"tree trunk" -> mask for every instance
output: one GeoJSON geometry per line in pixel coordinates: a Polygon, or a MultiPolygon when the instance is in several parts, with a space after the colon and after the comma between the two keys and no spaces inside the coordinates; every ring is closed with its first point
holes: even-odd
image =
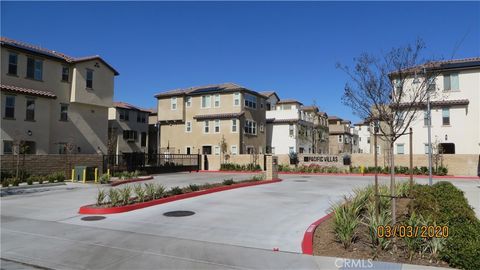
{"type": "Polygon", "coordinates": [[[394,167],[395,169],[394,154],[394,150],[393,146],[394,144],[393,139],[390,144],[390,171],[391,177],[390,181],[391,201],[392,221],[392,225],[393,227],[396,223],[396,212],[395,183],[395,172],[394,167]]]}

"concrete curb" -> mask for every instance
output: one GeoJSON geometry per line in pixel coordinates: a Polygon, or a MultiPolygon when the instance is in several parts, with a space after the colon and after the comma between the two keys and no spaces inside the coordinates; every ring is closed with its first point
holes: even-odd
{"type": "MultiPolygon", "coordinates": [[[[358,173],[320,173],[298,172],[278,172],[278,174],[282,174],[287,175],[291,174],[306,175],[315,175],[336,176],[367,176],[372,177],[370,176],[375,176],[375,174],[369,173],[362,174],[358,173]]],[[[450,176],[446,175],[448,176],[434,176],[431,178],[438,179],[455,179],[476,180],[480,180],[480,176],[450,176]]],[[[414,178],[427,178],[430,176],[426,175],[413,175],[414,178]]],[[[406,174],[395,174],[396,177],[410,177],[410,175],[406,174]]],[[[390,176],[390,174],[378,174],[378,176],[390,176]]]]}
{"type": "Polygon", "coordinates": [[[103,208],[96,208],[95,205],[86,205],[79,208],[78,214],[112,214],[126,212],[156,205],[189,198],[195,197],[212,193],[224,191],[238,188],[261,185],[275,183],[282,181],[282,179],[274,179],[272,180],[262,180],[255,182],[241,183],[228,186],[224,186],[198,191],[168,197],[141,203],[136,203],[131,205],[115,207],[103,208]]]}
{"type": "Polygon", "coordinates": [[[304,234],[304,236],[302,242],[302,253],[308,255],[313,255],[313,241],[314,233],[317,227],[333,215],[333,211],[313,223],[308,227],[304,234]]]}
{"type": "Polygon", "coordinates": [[[0,191],[4,192],[5,191],[10,191],[27,189],[40,188],[44,187],[48,187],[66,185],[66,183],[64,182],[60,182],[58,183],[46,183],[42,184],[24,185],[20,186],[4,187],[0,188],[0,191]]]}
{"type": "Polygon", "coordinates": [[[262,173],[265,172],[261,170],[255,171],[230,171],[212,170],[213,171],[205,170],[201,170],[198,172],[205,173],[227,173],[232,174],[230,173],[239,174],[247,174],[258,173],[262,173]]]}
{"type": "Polygon", "coordinates": [[[129,179],[113,182],[109,185],[112,186],[116,186],[129,183],[136,182],[144,181],[149,180],[151,180],[155,177],[151,176],[147,176],[149,177],[141,178],[135,178],[129,179]]]}

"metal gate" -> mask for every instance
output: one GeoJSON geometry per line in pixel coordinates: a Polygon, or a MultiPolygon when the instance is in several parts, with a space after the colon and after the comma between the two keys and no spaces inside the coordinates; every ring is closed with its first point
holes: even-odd
{"type": "Polygon", "coordinates": [[[192,171],[200,171],[200,155],[194,154],[157,154],[135,153],[123,153],[123,155],[103,155],[103,166],[104,174],[109,168],[111,174],[123,171],[136,171],[134,170],[144,171],[150,174],[164,173],[169,172],[192,171]]]}

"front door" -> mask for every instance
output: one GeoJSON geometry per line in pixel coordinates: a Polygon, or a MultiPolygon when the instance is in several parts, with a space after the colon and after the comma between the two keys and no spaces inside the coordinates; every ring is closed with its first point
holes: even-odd
{"type": "Polygon", "coordinates": [[[186,154],[191,154],[191,149],[192,148],[188,147],[186,149],[186,154]]]}

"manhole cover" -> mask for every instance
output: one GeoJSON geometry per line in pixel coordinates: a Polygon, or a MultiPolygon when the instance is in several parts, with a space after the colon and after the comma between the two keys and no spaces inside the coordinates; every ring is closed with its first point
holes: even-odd
{"type": "Polygon", "coordinates": [[[171,217],[179,217],[190,216],[195,214],[195,212],[191,211],[171,211],[163,214],[164,216],[171,217]]]}
{"type": "Polygon", "coordinates": [[[86,221],[96,221],[105,219],[107,217],[101,216],[85,216],[87,217],[82,217],[81,220],[86,221]]]}
{"type": "Polygon", "coordinates": [[[294,180],[294,182],[309,182],[306,180],[294,180]]]}

